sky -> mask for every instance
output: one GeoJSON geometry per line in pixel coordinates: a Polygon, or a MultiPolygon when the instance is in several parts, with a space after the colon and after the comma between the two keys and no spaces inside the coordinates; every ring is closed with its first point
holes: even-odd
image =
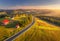
{"type": "Polygon", "coordinates": [[[60,9],[60,0],[0,0],[0,9],[42,9],[40,8],[45,9],[45,8],[52,9],[60,9]]]}

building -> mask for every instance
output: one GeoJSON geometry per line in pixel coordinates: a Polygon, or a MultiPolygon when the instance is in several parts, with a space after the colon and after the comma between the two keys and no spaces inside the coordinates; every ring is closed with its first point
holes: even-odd
{"type": "Polygon", "coordinates": [[[4,25],[7,25],[9,22],[9,20],[7,19],[5,19],[2,21],[4,25]]]}
{"type": "Polygon", "coordinates": [[[18,23],[16,26],[16,28],[19,28],[20,27],[18,23]]]}

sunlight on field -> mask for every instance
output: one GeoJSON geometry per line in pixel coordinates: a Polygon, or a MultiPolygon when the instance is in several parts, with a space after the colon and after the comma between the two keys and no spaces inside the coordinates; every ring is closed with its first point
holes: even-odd
{"type": "Polygon", "coordinates": [[[25,14],[21,15],[17,15],[12,19],[14,20],[18,20],[23,17],[27,17],[26,16],[25,14]]]}
{"type": "Polygon", "coordinates": [[[25,28],[28,25],[32,22],[32,16],[29,15],[28,17],[26,14],[21,14],[21,15],[19,15],[17,14],[16,16],[13,17],[13,19],[12,18],[10,18],[10,16],[7,17],[7,16],[3,18],[0,18],[0,41],[4,41],[6,39],[12,36],[20,31],[25,28]],[[7,25],[2,25],[3,23],[1,23],[2,22],[2,20],[5,20],[5,19],[10,19],[9,22],[7,25]],[[18,26],[16,27],[16,25],[18,26]],[[16,22],[16,21],[18,21],[16,22]],[[8,18],[9,17],[9,18],[8,18]],[[17,25],[18,24],[18,25],[17,25]]]}
{"type": "Polygon", "coordinates": [[[43,21],[40,20],[40,22],[37,18],[36,20],[37,20],[33,26],[21,35],[17,37],[14,41],[60,41],[60,29],[59,31],[60,28],[57,27],[50,24],[46,23],[43,21]],[[38,22],[45,23],[43,24],[39,24],[38,22]],[[46,27],[45,25],[46,24],[46,27]]]}
{"type": "Polygon", "coordinates": [[[37,24],[39,28],[44,29],[45,29],[49,30],[47,29],[52,30],[60,30],[60,28],[56,26],[49,24],[44,21],[40,20],[37,19],[37,24]]]}
{"type": "Polygon", "coordinates": [[[4,26],[0,26],[0,41],[2,41],[9,37],[13,35],[19,31],[23,29],[21,28],[18,29],[14,28],[5,28],[4,26]]]}

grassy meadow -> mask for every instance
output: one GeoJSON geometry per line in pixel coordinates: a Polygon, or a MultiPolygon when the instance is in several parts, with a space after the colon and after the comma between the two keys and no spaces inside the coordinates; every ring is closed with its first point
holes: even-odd
{"type": "MultiPolygon", "coordinates": [[[[8,38],[15,34],[23,29],[28,25],[30,24],[32,19],[31,20],[31,16],[28,16],[24,14],[20,15],[21,16],[16,15],[13,20],[14,21],[19,21],[19,22],[21,26],[18,27],[20,28],[16,28],[14,24],[16,23],[14,22],[15,23],[12,22],[11,24],[11,22],[8,24],[4,26],[5,25],[1,26],[3,25],[0,25],[0,41],[3,41],[8,38]],[[13,27],[13,25],[14,25],[14,26],[13,27]]],[[[1,20],[4,20],[6,18],[6,19],[10,19],[11,21],[10,17],[7,17],[1,19],[0,17],[1,20]]]]}
{"type": "Polygon", "coordinates": [[[32,27],[22,34],[15,39],[14,41],[60,41],[60,28],[56,26],[49,24],[44,21],[37,19],[36,19],[35,23],[32,27]]]}
{"type": "Polygon", "coordinates": [[[52,24],[53,25],[60,26],[60,17],[56,17],[50,16],[37,16],[38,18],[47,22],[52,24]]]}

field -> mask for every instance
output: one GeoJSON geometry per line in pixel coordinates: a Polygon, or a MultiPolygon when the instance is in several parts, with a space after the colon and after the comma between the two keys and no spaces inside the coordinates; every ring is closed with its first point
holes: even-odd
{"type": "MultiPolygon", "coordinates": [[[[35,10],[32,10],[31,12],[26,12],[26,10],[22,10],[23,13],[22,13],[19,10],[18,11],[16,10],[16,11],[8,12],[8,13],[6,12],[6,14],[0,14],[0,41],[4,41],[6,39],[17,33],[18,32],[25,28],[26,26],[28,26],[28,24],[30,24],[32,20],[32,15],[35,16],[35,24],[33,26],[31,26],[31,28],[28,29],[27,31],[24,32],[24,33],[19,36],[14,41],[60,41],[60,16],[59,15],[60,15],[60,11],[58,10],[58,11],[54,11],[54,10],[47,10],[46,8],[45,10],[36,10],[36,11],[35,10]],[[10,22],[7,25],[3,23],[6,23],[3,20],[7,21],[5,19],[7,19],[8,22],[10,22]],[[24,13],[26,13],[24,14],[24,13]],[[35,11],[35,12],[34,11],[35,11]],[[32,15],[31,14],[32,14],[32,15]]],[[[30,11],[30,10],[27,10],[27,11],[30,11]]]]}
{"type": "Polygon", "coordinates": [[[56,26],[49,24],[44,21],[36,19],[36,21],[34,25],[29,29],[21,35],[17,37],[14,41],[60,41],[60,28],[56,26]]]}
{"type": "Polygon", "coordinates": [[[39,18],[42,20],[43,20],[54,25],[59,26],[60,26],[60,17],[56,17],[50,16],[36,16],[39,18]]]}
{"type": "MultiPolygon", "coordinates": [[[[20,15],[21,16],[16,15],[13,20],[13,21],[6,25],[2,25],[0,24],[0,41],[3,41],[8,38],[15,34],[23,29],[28,25],[31,23],[32,19],[30,19],[31,17],[29,17],[24,14],[20,15]],[[16,28],[15,25],[15,24],[19,22],[14,22],[15,21],[19,21],[20,25],[22,25],[18,27],[20,28],[16,28]],[[29,19],[28,19],[28,18],[29,18],[29,19]]],[[[8,19],[12,20],[8,17],[3,17],[5,18],[0,18],[0,23],[1,23],[2,20],[7,19],[8,19]]]]}
{"type": "Polygon", "coordinates": [[[23,29],[24,28],[15,29],[17,28],[5,28],[4,26],[0,26],[0,41],[2,41],[9,37],[13,35],[19,31],[23,29]]]}

